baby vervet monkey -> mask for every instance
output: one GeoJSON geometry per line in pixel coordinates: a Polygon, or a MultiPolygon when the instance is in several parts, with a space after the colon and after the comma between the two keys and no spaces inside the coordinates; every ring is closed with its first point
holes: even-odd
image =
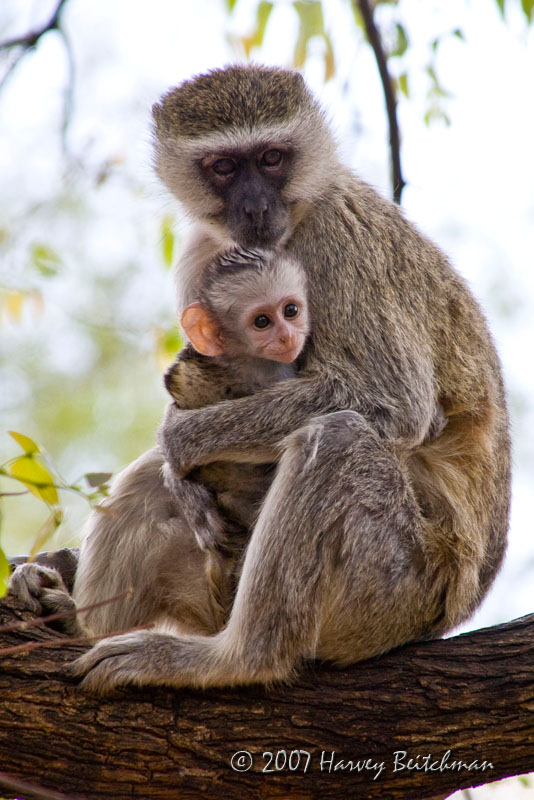
{"type": "MultiPolygon", "coordinates": [[[[131,586],[136,592],[126,600],[94,609],[67,622],[66,631],[75,636],[87,631],[110,634],[123,627],[163,623],[184,634],[213,634],[223,627],[232,602],[236,580],[236,564],[273,477],[275,464],[211,463],[193,470],[185,479],[177,478],[167,464],[163,464],[164,484],[159,477],[160,455],[156,448],[140,458],[116,480],[117,500],[112,496],[104,504],[110,511],[103,524],[99,514],[92,518],[84,542],[86,569],[78,569],[77,579],[82,587],[71,599],[58,572],[42,565],[24,564],[12,575],[11,588],[37,614],[89,605],[93,583],[106,575],[105,597],[116,596],[131,586]],[[126,526],[122,520],[132,494],[147,497],[135,515],[137,523],[141,517],[151,534],[147,543],[132,534],[134,515],[126,526]],[[121,557],[129,549],[132,559],[121,557]],[[128,492],[121,492],[127,479],[128,492]]],[[[215,258],[204,271],[196,295],[198,299],[183,311],[181,323],[190,342],[179,354],[165,376],[165,383],[179,409],[194,409],[249,395],[297,375],[295,362],[306,341],[310,328],[304,271],[294,258],[281,253],[234,249],[215,258]]]]}
{"type": "MultiPolygon", "coordinates": [[[[235,248],[219,256],[207,267],[197,291],[198,301],[186,306],[181,318],[181,324],[190,343],[179,354],[165,376],[165,384],[179,409],[196,409],[222,401],[246,396],[296,375],[296,360],[304,345],[310,329],[304,272],[294,259],[276,252],[264,252],[235,248]]],[[[274,465],[213,462],[193,470],[185,480],[176,479],[167,463],[164,467],[165,481],[195,533],[201,547],[207,549],[224,545],[225,534],[240,532],[246,536],[254,523],[257,512],[271,481],[274,465]]]]}

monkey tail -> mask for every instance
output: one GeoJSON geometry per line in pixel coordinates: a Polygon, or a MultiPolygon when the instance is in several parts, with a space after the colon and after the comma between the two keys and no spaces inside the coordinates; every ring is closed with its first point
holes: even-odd
{"type": "Polygon", "coordinates": [[[215,630],[219,630],[225,625],[230,611],[232,595],[230,582],[234,559],[228,556],[224,556],[221,552],[210,548],[206,553],[205,573],[208,587],[209,599],[210,606],[215,623],[215,630]]]}

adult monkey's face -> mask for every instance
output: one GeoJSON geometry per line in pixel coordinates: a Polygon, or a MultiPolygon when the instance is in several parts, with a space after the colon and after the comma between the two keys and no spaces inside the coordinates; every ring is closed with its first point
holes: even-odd
{"type": "Polygon", "coordinates": [[[291,174],[292,152],[286,145],[275,142],[249,151],[235,149],[209,154],[199,163],[201,173],[210,189],[223,200],[223,211],[225,226],[233,238],[243,246],[263,245],[268,246],[277,244],[285,233],[288,226],[289,214],[281,192],[291,174]]]}
{"type": "Polygon", "coordinates": [[[299,207],[319,197],[328,182],[335,148],[321,111],[298,72],[249,65],[230,67],[193,78],[167,93],[153,109],[155,123],[156,169],[161,178],[195,219],[209,223],[243,246],[272,246],[284,241],[290,233],[299,207]]]}

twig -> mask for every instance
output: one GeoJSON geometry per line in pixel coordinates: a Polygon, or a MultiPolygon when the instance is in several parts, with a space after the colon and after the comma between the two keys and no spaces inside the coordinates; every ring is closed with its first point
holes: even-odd
{"type": "Polygon", "coordinates": [[[58,32],[63,41],[68,65],[68,78],[64,93],[64,108],[61,135],[62,133],[62,140],[63,154],[68,154],[67,135],[72,115],[75,73],[75,62],[70,41],[62,28],[58,28],[58,32]]]}
{"type": "Polygon", "coordinates": [[[57,31],[62,37],[66,50],[69,69],[69,82],[65,92],[64,113],[62,132],[63,149],[65,149],[66,132],[70,119],[72,104],[72,84],[74,71],[72,54],[68,40],[60,24],[60,20],[63,9],[68,0],[58,0],[55,10],[47,22],[39,28],[23,35],[0,42],[0,51],[15,48],[21,48],[16,53],[11,63],[7,68],[0,80],[0,90],[4,87],[9,77],[26,54],[35,47],[43,36],[51,31],[57,31]]]}
{"type": "Polygon", "coordinates": [[[389,137],[393,192],[393,198],[396,203],[400,204],[402,193],[405,183],[402,175],[400,153],[400,137],[396,109],[396,100],[393,82],[388,70],[387,60],[380,35],[374,21],[373,10],[369,0],[355,0],[359,7],[364,23],[367,38],[373,50],[379,73],[384,95],[389,128],[389,137]]]}
{"type": "Polygon", "coordinates": [[[34,650],[48,648],[59,648],[65,646],[90,643],[113,636],[117,636],[129,633],[152,629],[154,624],[147,624],[147,625],[130,628],[122,629],[103,634],[98,634],[75,637],[63,637],[49,640],[30,642],[23,644],[6,647],[0,649],[0,656],[2,657],[24,652],[30,652],[34,650]]]}
{"type": "Polygon", "coordinates": [[[37,627],[41,627],[53,621],[64,619],[116,602],[129,596],[133,593],[133,588],[129,588],[120,594],[99,602],[80,608],[75,608],[69,611],[57,612],[46,616],[10,623],[0,626],[0,634],[16,631],[21,631],[37,627]]]}
{"type": "Polygon", "coordinates": [[[59,28],[59,22],[62,10],[67,0],[59,0],[55,10],[47,23],[37,30],[28,32],[27,34],[0,42],[0,50],[21,46],[25,51],[35,46],[41,37],[48,32],[59,28]]]}
{"type": "Polygon", "coordinates": [[[73,795],[68,796],[53,790],[49,790],[41,786],[24,781],[2,772],[0,772],[0,785],[14,793],[23,795],[30,800],[29,796],[38,800],[77,800],[73,795]]]}

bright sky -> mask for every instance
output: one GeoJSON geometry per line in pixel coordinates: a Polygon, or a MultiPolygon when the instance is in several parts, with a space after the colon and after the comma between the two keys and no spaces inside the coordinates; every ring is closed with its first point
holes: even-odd
{"type": "MultiPolygon", "coordinates": [[[[445,249],[484,305],[502,356],[513,409],[524,405],[523,415],[514,417],[516,471],[511,545],[507,564],[492,594],[470,628],[534,611],[534,538],[532,534],[532,471],[534,467],[534,371],[526,366],[534,345],[534,186],[532,77],[534,73],[534,32],[527,29],[518,7],[511,0],[507,27],[502,24],[494,0],[400,0],[401,13],[413,44],[407,62],[413,99],[401,102],[399,111],[403,140],[403,168],[408,185],[402,202],[408,216],[445,249]],[[453,125],[423,125],[427,84],[424,72],[434,35],[461,27],[467,42],[450,37],[439,47],[437,74],[451,96],[444,104],[453,125]]],[[[150,218],[172,204],[158,186],[151,172],[149,108],[162,91],[194,73],[237,59],[230,36],[250,29],[256,2],[241,0],[231,24],[225,15],[222,0],[131,2],[127,0],[70,0],[64,17],[75,60],[75,111],[69,133],[70,146],[93,164],[119,156],[124,160],[126,174],[145,189],[135,197],[110,193],[92,229],[78,232],[77,244],[58,218],[50,221],[66,248],[82,247],[96,270],[107,271],[127,255],[132,212],[151,238],[150,218]],[[135,213],[125,203],[136,203],[135,213]]],[[[21,222],[20,213],[54,194],[64,181],[58,125],[61,118],[66,69],[65,51],[59,38],[52,34],[22,63],[0,97],[0,210],[11,224],[32,226],[31,213],[21,222]]],[[[370,50],[358,45],[346,0],[327,0],[326,17],[338,59],[336,79],[323,87],[320,42],[305,72],[308,79],[326,105],[347,158],[360,175],[388,194],[386,132],[381,92],[370,50]]],[[[276,8],[259,61],[289,65],[298,22],[289,1],[276,8]]],[[[24,31],[55,3],[29,0],[3,0],[0,10],[0,38],[24,31]]],[[[150,273],[150,258],[147,254],[147,272],[129,300],[138,313],[155,313],[171,303],[167,285],[150,273]]],[[[55,290],[56,325],[60,324],[62,304],[74,302],[76,273],[55,290]]],[[[66,372],[91,355],[63,347],[50,357],[65,361],[66,372]]]]}

